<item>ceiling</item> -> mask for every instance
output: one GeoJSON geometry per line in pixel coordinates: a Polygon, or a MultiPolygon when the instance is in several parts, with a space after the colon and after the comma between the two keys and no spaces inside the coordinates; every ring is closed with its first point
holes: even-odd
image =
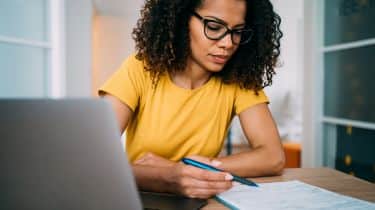
{"type": "Polygon", "coordinates": [[[139,14],[139,11],[144,2],[144,0],[92,0],[92,1],[97,13],[100,15],[119,16],[124,16],[128,15],[139,14]]]}

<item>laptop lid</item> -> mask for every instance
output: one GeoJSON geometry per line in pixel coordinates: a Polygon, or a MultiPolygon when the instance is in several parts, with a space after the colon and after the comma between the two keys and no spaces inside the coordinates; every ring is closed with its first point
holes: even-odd
{"type": "Polygon", "coordinates": [[[115,117],[110,104],[103,99],[65,99],[61,100],[41,99],[30,99],[20,100],[14,99],[12,100],[0,100],[0,201],[1,209],[36,209],[40,210],[61,209],[88,209],[92,210],[99,209],[129,209],[134,210],[141,209],[141,204],[133,176],[120,140],[120,136],[115,117]]]}

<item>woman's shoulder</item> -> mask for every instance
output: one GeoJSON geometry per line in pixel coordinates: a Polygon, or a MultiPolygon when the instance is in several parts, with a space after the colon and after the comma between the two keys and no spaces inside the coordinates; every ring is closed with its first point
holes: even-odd
{"type": "Polygon", "coordinates": [[[145,69],[145,65],[144,61],[138,58],[137,59],[136,53],[134,53],[130,55],[123,61],[123,63],[121,67],[122,70],[128,72],[128,73],[131,77],[135,77],[141,79],[149,79],[149,74],[145,69]]]}
{"type": "Polygon", "coordinates": [[[141,60],[137,58],[136,53],[134,53],[130,55],[123,61],[123,66],[128,67],[126,68],[131,68],[144,69],[144,62],[141,60]]]}

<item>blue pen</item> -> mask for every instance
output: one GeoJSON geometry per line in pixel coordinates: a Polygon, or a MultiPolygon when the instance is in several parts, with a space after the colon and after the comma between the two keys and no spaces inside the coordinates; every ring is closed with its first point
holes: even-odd
{"type": "MultiPolygon", "coordinates": [[[[221,172],[225,172],[222,170],[209,165],[203,163],[189,158],[182,158],[182,162],[188,165],[192,165],[193,166],[211,171],[221,172]]],[[[250,186],[258,187],[258,185],[254,182],[252,181],[241,177],[233,174],[231,172],[231,174],[233,177],[233,181],[234,181],[250,186]]]]}

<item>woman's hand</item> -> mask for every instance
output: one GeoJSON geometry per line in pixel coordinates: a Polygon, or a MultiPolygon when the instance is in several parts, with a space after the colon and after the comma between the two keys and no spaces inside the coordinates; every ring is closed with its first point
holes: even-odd
{"type": "MultiPolygon", "coordinates": [[[[232,187],[232,177],[229,173],[221,172],[214,172],[202,169],[181,163],[177,163],[151,153],[149,153],[134,162],[134,164],[139,165],[158,167],[165,167],[161,170],[167,170],[163,177],[169,192],[171,192],[193,198],[209,198],[217,194],[225,191],[232,187]]],[[[212,160],[208,158],[200,156],[190,156],[189,158],[217,167],[220,165],[220,161],[212,160]]]]}
{"type": "Polygon", "coordinates": [[[136,165],[152,166],[157,167],[170,167],[177,163],[175,162],[157,155],[150,152],[148,152],[140,158],[133,162],[136,165]]]}
{"type": "MultiPolygon", "coordinates": [[[[181,163],[176,165],[173,171],[169,174],[168,178],[171,182],[172,186],[176,191],[176,192],[192,198],[209,198],[219,193],[226,191],[232,187],[232,177],[229,173],[221,172],[214,172],[181,163]]],[[[196,160],[215,167],[219,166],[220,162],[204,157],[200,156],[191,156],[187,158],[196,160]]]]}

